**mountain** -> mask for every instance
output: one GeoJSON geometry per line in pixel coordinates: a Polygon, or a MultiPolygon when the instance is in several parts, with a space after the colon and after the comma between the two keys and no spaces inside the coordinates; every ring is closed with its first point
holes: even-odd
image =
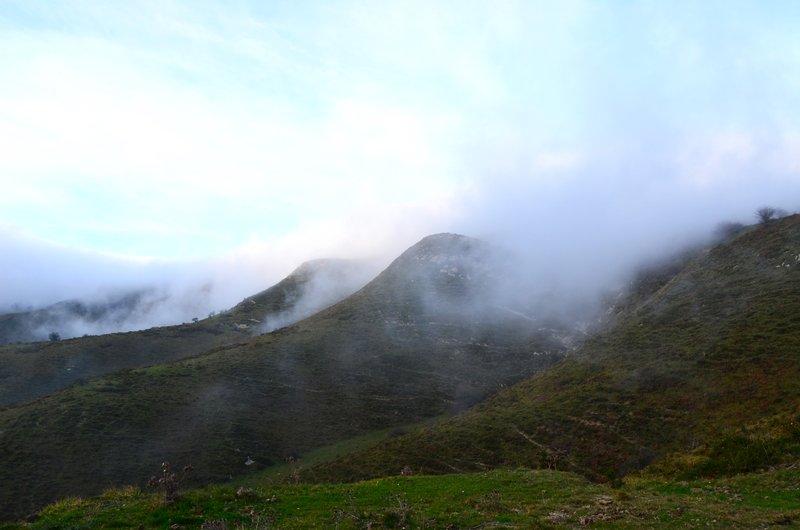
{"type": "Polygon", "coordinates": [[[0,474],[0,504],[3,518],[22,516],[61,496],[94,494],[112,485],[143,483],[165,462],[193,465],[193,484],[224,480],[263,469],[318,448],[365,433],[394,428],[456,413],[560,358],[573,338],[569,327],[526,313],[525,305],[513,305],[519,296],[504,296],[511,266],[506,257],[480,241],[448,233],[426,238],[405,252],[364,288],[340,302],[290,326],[171,363],[116,372],[0,412],[0,453],[6,455],[0,474]]]}
{"type": "Polygon", "coordinates": [[[795,465],[800,459],[800,216],[796,215],[747,229],[732,238],[640,277],[616,308],[607,328],[585,341],[562,361],[501,392],[465,413],[304,471],[305,480],[343,481],[396,474],[405,467],[417,473],[448,473],[506,466],[545,467],[572,470],[596,480],[613,480],[647,466],[654,472],[681,477],[733,474],[781,464],[795,465]]]}
{"type": "MultiPolygon", "coordinates": [[[[369,278],[371,267],[361,262],[346,260],[324,259],[304,263],[276,285],[245,299],[230,310],[190,324],[162,327],[133,332],[99,335],[59,341],[0,346],[0,406],[9,406],[40,397],[75,383],[126,368],[136,368],[188,357],[221,346],[243,341],[254,335],[297,321],[346,297],[364,285],[369,278]]],[[[108,305],[95,309],[77,302],[54,305],[72,310],[59,313],[61,319],[88,311],[98,317],[108,318],[108,305]]],[[[52,308],[40,312],[0,316],[0,323],[13,320],[29,324],[43,314],[54,315],[56,310],[52,308]]],[[[113,303],[130,308],[138,304],[139,294],[134,294],[129,302],[119,301],[113,303]]]]}

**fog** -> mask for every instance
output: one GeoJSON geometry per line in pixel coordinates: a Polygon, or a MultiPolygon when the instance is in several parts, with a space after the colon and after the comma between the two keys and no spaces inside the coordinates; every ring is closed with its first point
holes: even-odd
{"type": "Polygon", "coordinates": [[[260,333],[267,333],[294,323],[349,296],[368,283],[377,273],[377,263],[364,260],[313,260],[306,262],[291,274],[302,282],[298,291],[287,300],[289,308],[284,311],[267,314],[259,327],[260,333]]]}
{"type": "Polygon", "coordinates": [[[690,185],[671,175],[658,179],[641,179],[598,164],[586,169],[563,171],[557,176],[562,182],[537,183],[505,175],[484,184],[467,208],[469,214],[458,225],[462,231],[512,250],[525,261],[527,282],[561,293],[565,298],[597,294],[623,285],[635,270],[644,263],[667,258],[687,247],[710,242],[718,225],[725,222],[757,223],[756,209],[763,204],[770,204],[795,213],[800,208],[800,178],[763,174],[702,187],[690,185]]]}
{"type": "MultiPolygon", "coordinates": [[[[264,332],[289,324],[355,291],[420,237],[445,230],[481,238],[501,248],[516,264],[512,270],[507,262],[498,268],[508,275],[503,288],[517,300],[508,307],[548,304],[549,314],[579,313],[582,318],[602,295],[621,288],[640,264],[667,257],[689,245],[707,242],[720,222],[754,223],[756,207],[766,204],[797,212],[797,185],[793,180],[761,179],[740,182],[740,187],[711,187],[701,190],[679,186],[667,179],[654,186],[611,175],[602,180],[571,173],[564,184],[538,183],[503,174],[475,185],[446,219],[429,219],[401,234],[389,227],[369,239],[343,237],[321,244],[311,239],[278,257],[272,257],[275,247],[259,246],[215,259],[186,261],[130,258],[84,252],[7,233],[1,234],[0,268],[5,272],[0,280],[0,311],[11,312],[43,308],[70,299],[107,310],[101,319],[82,318],[58,325],[63,338],[187,322],[225,309],[274,284],[307,259],[329,257],[368,259],[369,266],[319,276],[309,283],[288,313],[271,317],[262,327],[264,332]],[[340,246],[336,255],[332,244],[340,246]]],[[[48,323],[33,333],[43,340],[52,329],[48,323]]],[[[354,223],[353,232],[363,235],[354,223]]]]}
{"type": "Polygon", "coordinates": [[[309,261],[295,270],[290,262],[246,253],[201,261],[134,260],[125,257],[94,254],[7,234],[0,234],[0,244],[5,250],[0,257],[0,269],[6,271],[1,280],[0,314],[45,310],[32,316],[18,336],[46,340],[50,332],[57,332],[62,338],[145,329],[152,327],[185,323],[229,309],[243,300],[273,285],[289,274],[302,278],[301,288],[287,301],[291,308],[278,314],[271,314],[262,324],[264,332],[290,324],[342,299],[367,283],[384,264],[377,259],[309,261]]]}

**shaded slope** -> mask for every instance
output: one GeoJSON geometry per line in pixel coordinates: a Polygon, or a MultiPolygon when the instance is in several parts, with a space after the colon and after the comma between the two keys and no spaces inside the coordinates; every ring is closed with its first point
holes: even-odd
{"type": "Polygon", "coordinates": [[[759,432],[778,441],[752,445],[761,451],[761,466],[800,457],[796,424],[800,421],[800,216],[794,216],[750,230],[699,255],[667,281],[654,281],[648,295],[638,288],[609,330],[588,340],[569,358],[502,392],[463,415],[306,471],[306,478],[314,480],[346,480],[394,474],[407,465],[416,471],[441,473],[510,465],[572,469],[598,479],[617,477],[668,455],[694,451],[702,462],[704,454],[731,463],[734,455],[715,455],[713,451],[746,450],[735,433],[743,425],[769,419],[773,431],[762,428],[759,432]]]}
{"type": "Polygon", "coordinates": [[[194,355],[216,347],[243,341],[260,332],[267,321],[277,321],[286,324],[297,320],[344,298],[366,282],[366,266],[345,260],[316,260],[302,265],[279,283],[245,300],[230,310],[195,323],[155,328],[141,331],[85,337],[54,342],[43,342],[0,347],[0,406],[7,406],[37,398],[80,381],[125,368],[133,368],[166,362],[194,355]]]}
{"type": "Polygon", "coordinates": [[[142,483],[165,459],[177,464],[192,463],[196,483],[227,479],[360,433],[409,423],[459,410],[547,364],[565,348],[551,329],[532,328],[530,320],[487,306],[497,274],[496,264],[485,244],[455,235],[430,236],[406,252],[366,287],[349,298],[297,324],[179,362],[113,374],[0,413],[0,452],[8,457],[0,473],[0,502],[4,517],[20,516],[59,496],[95,493],[112,484],[142,483]]]}

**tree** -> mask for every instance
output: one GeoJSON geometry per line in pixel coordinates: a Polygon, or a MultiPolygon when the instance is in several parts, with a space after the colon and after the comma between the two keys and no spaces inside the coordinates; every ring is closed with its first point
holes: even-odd
{"type": "Polygon", "coordinates": [[[768,224],[776,218],[777,210],[774,208],[766,206],[760,208],[756,211],[756,215],[762,224],[768,224]]]}
{"type": "Polygon", "coordinates": [[[61,340],[60,334],[56,332],[51,332],[48,337],[51,342],[56,342],[61,340]]]}

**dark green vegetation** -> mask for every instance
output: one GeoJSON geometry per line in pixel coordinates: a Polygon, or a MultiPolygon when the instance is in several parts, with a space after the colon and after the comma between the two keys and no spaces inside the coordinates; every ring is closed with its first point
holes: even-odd
{"type": "Polygon", "coordinates": [[[388,429],[463,410],[493,392],[551,363],[565,349],[560,339],[565,330],[536,327],[515,308],[500,306],[491,294],[496,291],[498,270],[487,245],[459,236],[441,235],[429,237],[407,251],[371,283],[345,300],[294,325],[176,362],[105,375],[0,413],[0,452],[5,460],[0,470],[0,505],[3,517],[21,517],[62,496],[95,494],[112,485],[143,484],[165,459],[178,467],[191,463],[195,470],[191,475],[194,485],[222,480],[259,470],[326,445],[380,429],[388,429]]]}
{"type": "Polygon", "coordinates": [[[458,475],[393,477],[346,485],[265,485],[253,488],[213,487],[189,492],[172,505],[162,506],[156,495],[131,488],[112,490],[92,499],[66,499],[46,508],[32,524],[8,525],[7,529],[106,528],[281,528],[285,529],[320,528],[360,529],[365,528],[553,528],[590,526],[594,528],[768,528],[800,525],[800,473],[796,469],[773,471],[723,479],[670,482],[660,479],[632,479],[617,488],[591,482],[571,473],[542,470],[532,471],[520,469],[458,475]]]}
{"type": "MultiPolygon", "coordinates": [[[[343,260],[318,260],[303,265],[276,285],[244,300],[233,308],[218,315],[189,324],[154,328],[141,331],[93,336],[59,341],[0,346],[0,406],[8,406],[40,397],[75,383],[126,368],[136,368],[175,360],[198,354],[217,347],[245,341],[258,332],[267,319],[293,314],[296,304],[319,277],[346,287],[352,284],[349,276],[359,273],[359,265],[343,260]]],[[[29,314],[0,315],[0,329],[9,324],[32,326],[48,310],[29,314]]],[[[324,305],[307,305],[306,310],[318,310],[351,294],[351,290],[338,291],[330,288],[328,297],[317,297],[324,305]]],[[[75,303],[77,314],[91,310],[80,304],[75,303]]]]}
{"type": "Polygon", "coordinates": [[[797,461],[800,456],[800,438],[797,426],[800,421],[800,216],[792,216],[742,233],[696,255],[673,275],[668,267],[634,284],[632,297],[620,304],[608,330],[591,337],[561,362],[500,393],[462,415],[303,471],[306,479],[324,481],[351,480],[388,475],[407,465],[418,473],[451,473],[505,466],[548,467],[575,471],[598,481],[612,480],[655,462],[660,472],[673,476],[692,477],[750,471],[771,465],[797,461]]]}

